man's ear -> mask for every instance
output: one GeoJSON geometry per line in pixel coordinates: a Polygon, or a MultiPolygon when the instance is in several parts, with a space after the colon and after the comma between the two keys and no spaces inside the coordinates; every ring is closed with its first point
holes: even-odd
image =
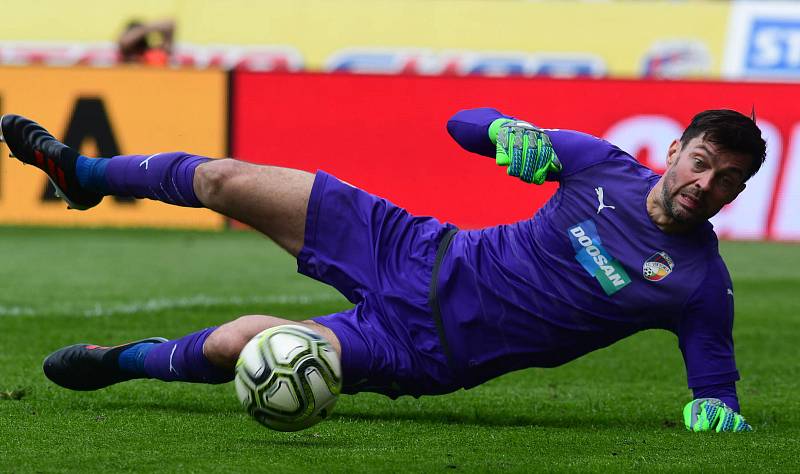
{"type": "Polygon", "coordinates": [[[677,161],[681,146],[680,139],[675,139],[670,145],[667,152],[667,168],[671,167],[676,161],[677,161]]]}

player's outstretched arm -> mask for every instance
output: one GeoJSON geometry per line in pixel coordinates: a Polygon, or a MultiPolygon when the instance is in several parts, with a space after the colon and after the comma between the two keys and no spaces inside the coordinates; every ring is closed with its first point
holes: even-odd
{"type": "Polygon", "coordinates": [[[487,108],[458,111],[448,122],[448,133],[466,150],[486,156],[494,157],[498,165],[507,167],[507,174],[518,178],[527,183],[542,184],[550,173],[558,173],[562,168],[547,134],[542,130],[527,122],[517,120],[502,114],[498,110],[487,108]]]}
{"type": "Polygon", "coordinates": [[[692,389],[694,400],[684,407],[684,417],[687,428],[693,431],[747,431],[751,428],[737,412],[740,411],[735,382],[740,378],[735,362],[733,334],[734,306],[733,285],[723,261],[717,256],[708,260],[705,278],[699,283],[693,295],[685,302],[682,316],[675,329],[687,372],[687,385],[692,389]]]}
{"type": "Polygon", "coordinates": [[[718,398],[699,398],[688,403],[683,410],[684,423],[687,429],[694,432],[708,431],[725,432],[737,432],[752,431],[752,427],[747,423],[743,416],[738,413],[718,398]]]}

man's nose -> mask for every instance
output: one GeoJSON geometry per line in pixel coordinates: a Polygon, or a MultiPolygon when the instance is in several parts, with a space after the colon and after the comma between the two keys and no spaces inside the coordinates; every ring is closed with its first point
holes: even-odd
{"type": "Polygon", "coordinates": [[[706,172],[701,174],[698,178],[696,182],[696,186],[700,188],[703,192],[709,190],[713,177],[711,171],[706,172]]]}

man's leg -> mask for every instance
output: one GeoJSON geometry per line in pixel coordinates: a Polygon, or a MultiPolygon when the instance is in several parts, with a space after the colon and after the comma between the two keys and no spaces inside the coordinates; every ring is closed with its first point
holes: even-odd
{"type": "MultiPolygon", "coordinates": [[[[230,159],[216,160],[180,152],[121,156],[110,159],[91,159],[61,143],[34,121],[15,115],[4,115],[0,121],[0,135],[16,158],[45,172],[62,198],[74,209],[88,209],[98,204],[106,194],[159,200],[176,205],[208,208],[252,226],[274,240],[291,254],[297,256],[303,246],[307,207],[315,176],[307,172],[284,168],[255,165],[230,159]]],[[[66,347],[50,355],[45,361],[45,373],[59,385],[78,390],[91,390],[129,379],[145,377],[213,383],[232,377],[232,369],[243,346],[261,330],[277,325],[296,322],[268,316],[247,316],[216,328],[210,328],[190,334],[178,340],[162,342],[159,337],[111,348],[82,344],[66,347]]],[[[340,344],[333,331],[311,321],[303,323],[322,333],[340,353],[340,344]]]]}
{"type": "Polygon", "coordinates": [[[204,206],[250,225],[265,234],[295,256],[302,249],[307,204],[315,176],[299,170],[249,164],[230,159],[214,160],[185,153],[159,153],[152,155],[135,155],[121,156],[110,159],[94,159],[82,156],[77,151],[62,144],[35,122],[20,116],[4,115],[0,121],[0,133],[14,156],[23,162],[37,167],[47,174],[59,194],[74,209],[87,209],[97,205],[104,195],[130,196],[153,199],[177,205],[195,207],[204,206]]]}
{"type": "Polygon", "coordinates": [[[286,168],[256,165],[231,159],[208,161],[198,166],[194,175],[193,186],[198,199],[205,207],[247,224],[265,234],[294,256],[298,255],[303,246],[307,208],[315,176],[304,171],[286,168]]]}
{"type": "Polygon", "coordinates": [[[235,366],[238,357],[245,344],[262,331],[275,326],[287,324],[302,324],[321,335],[329,342],[340,357],[342,352],[340,342],[336,335],[329,328],[311,320],[299,321],[287,320],[271,316],[255,315],[242,316],[242,317],[218,327],[206,340],[204,350],[205,355],[216,367],[224,367],[232,370],[235,366]]]}
{"type": "Polygon", "coordinates": [[[111,159],[79,159],[78,169],[87,168],[90,176],[84,180],[86,187],[108,195],[130,196],[153,199],[181,206],[205,207],[245,223],[262,232],[296,257],[302,247],[307,207],[315,176],[300,170],[252,164],[231,159],[212,160],[208,158],[181,152],[146,155],[117,156],[111,159]]]}
{"type": "Polygon", "coordinates": [[[233,380],[235,363],[244,345],[258,333],[271,327],[286,324],[303,324],[326,338],[341,356],[341,347],[338,339],[330,329],[312,321],[297,322],[271,316],[247,315],[218,327],[207,328],[173,340],[153,338],[113,347],[104,347],[95,345],[77,344],[60,349],[45,359],[43,369],[48,378],[60,386],[74,390],[95,390],[124,381],[141,378],[151,378],[167,381],[177,381],[201,383],[224,383],[233,380]]]}

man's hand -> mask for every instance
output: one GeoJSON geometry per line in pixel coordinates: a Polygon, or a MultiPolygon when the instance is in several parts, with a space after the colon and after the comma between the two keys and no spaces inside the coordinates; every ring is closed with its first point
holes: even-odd
{"type": "Polygon", "coordinates": [[[744,417],[737,413],[720,400],[715,398],[704,398],[700,399],[696,399],[686,405],[683,410],[684,422],[687,429],[695,432],[716,430],[718,432],[728,431],[733,432],[752,431],[752,427],[745,421],[744,417]]]}
{"type": "Polygon", "coordinates": [[[518,177],[526,183],[543,184],[549,172],[559,172],[563,168],[552,147],[549,137],[541,130],[526,122],[507,119],[497,119],[490,125],[489,132],[490,139],[496,146],[496,163],[501,166],[507,166],[507,174],[518,177]]]}

